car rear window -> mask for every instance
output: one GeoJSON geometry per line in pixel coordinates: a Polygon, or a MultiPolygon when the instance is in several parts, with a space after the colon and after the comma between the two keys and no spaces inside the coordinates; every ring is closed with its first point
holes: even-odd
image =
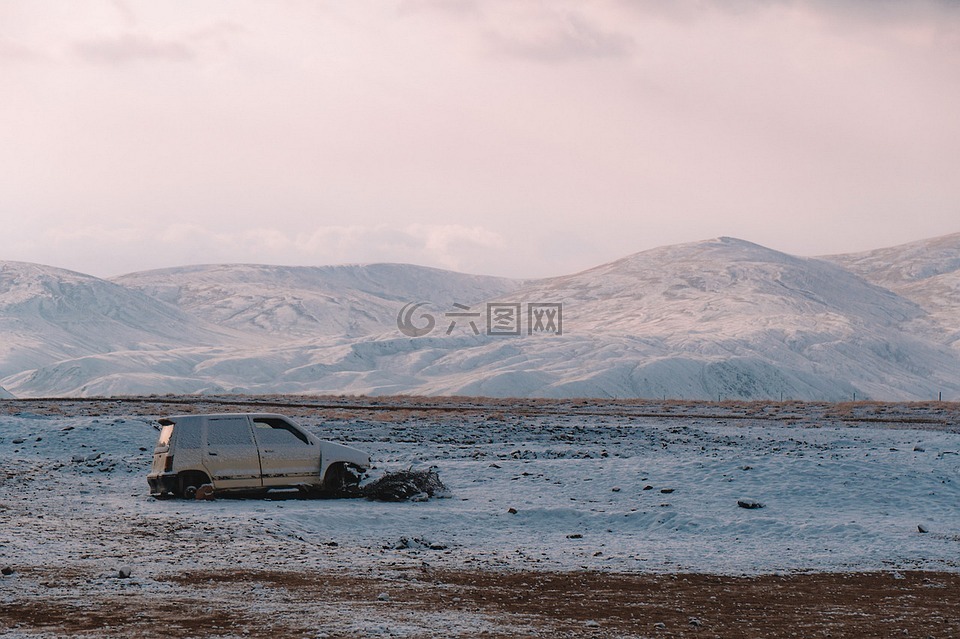
{"type": "Polygon", "coordinates": [[[169,445],[174,429],[174,424],[165,424],[162,428],[158,439],[157,446],[165,446],[169,445]]]}

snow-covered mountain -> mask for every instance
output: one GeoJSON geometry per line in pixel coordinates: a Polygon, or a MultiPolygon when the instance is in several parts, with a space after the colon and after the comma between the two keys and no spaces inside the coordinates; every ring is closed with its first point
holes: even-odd
{"type": "Polygon", "coordinates": [[[940,326],[947,341],[960,350],[960,232],[940,237],[866,252],[830,256],[826,258],[854,272],[871,282],[889,289],[916,303],[928,311],[940,326]]]}
{"type": "Polygon", "coordinates": [[[138,291],[88,275],[42,265],[7,261],[0,264],[0,378],[54,362],[95,354],[123,351],[167,350],[186,344],[193,346],[212,346],[236,343],[238,337],[138,291]]]}
{"type": "Polygon", "coordinates": [[[344,336],[354,337],[378,333],[396,325],[397,308],[409,302],[426,301],[446,308],[458,303],[497,297],[518,288],[522,282],[503,278],[471,275],[405,264],[374,264],[318,267],[293,267],[258,265],[206,265],[148,271],[114,278],[114,282],[143,292],[198,317],[237,329],[288,337],[344,336]]]}
{"type": "MultiPolygon", "coordinates": [[[[577,274],[524,282],[393,264],[319,268],[246,265],[199,266],[131,274],[108,282],[55,269],[19,266],[21,297],[48,301],[0,305],[0,326],[17,348],[0,352],[1,382],[17,396],[192,392],[402,393],[510,396],[586,396],[716,398],[917,399],[960,397],[960,355],[944,337],[942,316],[957,315],[957,297],[898,293],[867,269],[844,268],[844,255],[828,259],[798,258],[737,239],[723,238],[642,252],[577,274]],[[410,337],[397,330],[397,313],[409,302],[428,302],[415,317],[432,314],[436,327],[425,336],[410,337]],[[488,321],[503,320],[503,304],[511,305],[519,335],[488,334],[488,321]],[[561,305],[562,333],[528,331],[536,316],[558,312],[561,305]],[[89,330],[76,330],[75,317],[95,316],[89,330]],[[476,312],[474,317],[447,315],[449,311],[476,312]],[[55,347],[44,343],[47,334],[56,337],[55,347]]],[[[926,259],[921,282],[956,272],[949,249],[935,259],[917,252],[916,262],[926,259]]],[[[878,273],[884,257],[872,260],[878,273]]]]}

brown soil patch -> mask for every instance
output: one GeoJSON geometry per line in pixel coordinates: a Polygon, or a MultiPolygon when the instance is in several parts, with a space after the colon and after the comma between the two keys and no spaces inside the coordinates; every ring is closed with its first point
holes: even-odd
{"type": "Polygon", "coordinates": [[[258,571],[188,572],[164,577],[160,583],[174,587],[175,597],[148,590],[76,596],[32,594],[14,603],[0,603],[0,629],[57,636],[135,637],[202,637],[358,637],[358,624],[377,622],[381,628],[400,627],[399,637],[478,637],[480,624],[488,637],[720,637],[727,638],[848,637],[960,637],[960,574],[915,572],[895,573],[840,573],[739,577],[693,574],[664,575],[588,573],[398,570],[372,575],[346,575],[341,573],[258,571]]]}

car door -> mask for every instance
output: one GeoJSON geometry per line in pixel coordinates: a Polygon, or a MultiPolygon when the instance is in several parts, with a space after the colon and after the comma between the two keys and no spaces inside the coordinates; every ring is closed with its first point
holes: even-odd
{"type": "Polygon", "coordinates": [[[253,417],[254,432],[259,446],[263,485],[267,487],[274,486],[286,486],[302,484],[319,484],[320,459],[321,455],[319,445],[296,425],[289,421],[278,417],[253,417]]]}
{"type": "Polygon", "coordinates": [[[211,416],[206,419],[203,457],[204,463],[217,489],[256,489],[262,486],[260,461],[249,418],[245,416],[230,415],[230,416],[211,416]]]}

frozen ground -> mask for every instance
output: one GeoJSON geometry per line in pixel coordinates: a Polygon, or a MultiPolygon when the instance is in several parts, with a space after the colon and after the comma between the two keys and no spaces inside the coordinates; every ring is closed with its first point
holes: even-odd
{"type": "Polygon", "coordinates": [[[145,478],[156,434],[153,418],[195,407],[146,404],[3,403],[9,414],[0,416],[0,563],[17,571],[0,582],[0,596],[8,606],[38,592],[63,598],[129,590],[160,596],[172,590],[171,575],[205,571],[311,571],[361,576],[405,569],[747,574],[789,572],[960,571],[960,428],[956,411],[917,406],[849,408],[829,419],[826,406],[776,405],[764,407],[549,405],[439,405],[443,410],[362,408],[314,410],[304,406],[270,410],[292,414],[319,435],[369,450],[375,461],[373,475],[400,468],[436,466],[450,496],[421,503],[376,503],[359,500],[276,500],[158,501],[149,497],[145,478]],[[80,586],[50,573],[86,575],[80,586]],[[737,500],[758,500],[764,508],[742,509],[737,500]],[[133,571],[130,581],[114,578],[125,565],[133,571]]]}

